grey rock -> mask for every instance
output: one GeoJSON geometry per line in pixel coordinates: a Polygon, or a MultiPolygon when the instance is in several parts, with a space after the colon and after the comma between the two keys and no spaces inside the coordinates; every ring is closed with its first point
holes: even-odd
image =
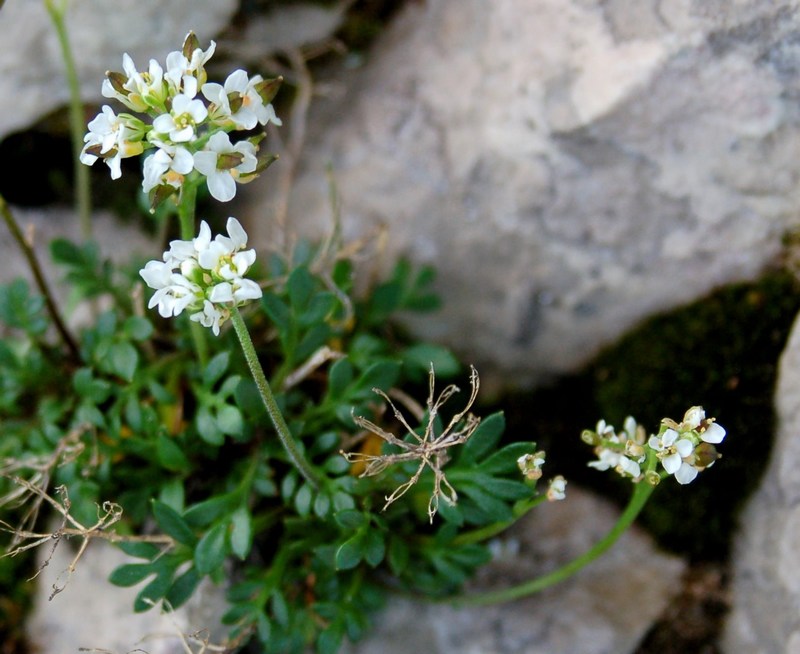
{"type": "MultiPolygon", "coordinates": [[[[79,651],[128,652],[136,650],[154,654],[185,654],[187,643],[193,646],[192,651],[199,651],[204,640],[217,645],[225,635],[221,627],[221,611],[225,608],[224,589],[203,582],[188,603],[175,612],[163,613],[157,607],[142,613],[133,613],[133,604],[140,587],[124,588],[111,585],[107,578],[118,565],[140,561],[126,556],[118,549],[102,541],[93,541],[80,559],[73,574],[69,577],[65,572],[76,553],[68,543],[62,542],[38,578],[33,611],[26,625],[30,646],[42,654],[74,654],[79,651]],[[50,599],[54,584],[65,589],[50,599]]],[[[39,552],[39,563],[44,563],[51,551],[46,544],[39,552]]]]}
{"type": "Polygon", "coordinates": [[[800,426],[800,321],[796,321],[781,360],[775,398],[778,427],[771,460],[765,473],[762,485],[750,501],[741,519],[741,530],[735,542],[732,590],[733,608],[727,620],[724,641],[724,651],[733,654],[763,654],[800,652],[800,514],[800,485],[797,472],[800,461],[800,441],[797,437],[800,426]]]}
{"type": "MultiPolygon", "coordinates": [[[[732,3],[683,0],[545,0],[534,4],[517,0],[434,0],[409,3],[376,45],[364,69],[347,78],[338,92],[319,102],[309,121],[309,140],[291,200],[289,222],[295,233],[319,235],[329,229],[331,212],[325,170],[330,164],[341,197],[344,236],[359,238],[377,225],[388,226],[387,267],[401,252],[419,263],[435,263],[445,310],[410,322],[417,334],[447,343],[479,368],[487,385],[492,375],[519,385],[575,369],[640,319],[697,298],[721,284],[755,277],[777,254],[783,234],[796,218],[800,195],[795,159],[800,147],[800,16],[795,0],[751,0],[732,3]]],[[[253,206],[245,210],[261,245],[278,238],[267,220],[275,187],[266,183],[247,187],[253,206]]]]}
{"type": "MultiPolygon", "coordinates": [[[[434,604],[398,598],[392,599],[377,618],[376,629],[364,640],[344,650],[346,654],[407,654],[414,651],[435,654],[624,654],[631,652],[680,589],[680,577],[686,566],[680,559],[657,551],[650,538],[637,529],[629,530],[611,550],[570,579],[533,596],[502,605],[456,609],[446,604],[434,604]]],[[[498,541],[495,560],[482,569],[469,592],[522,582],[550,571],[587,550],[611,528],[619,513],[607,502],[570,485],[565,501],[542,505],[519,523],[503,541],[498,541]]]]}
{"type": "MultiPolygon", "coordinates": [[[[145,69],[150,58],[162,61],[169,51],[179,50],[187,33],[193,29],[204,45],[226,26],[238,6],[237,0],[171,0],[168,4],[158,0],[68,0],[67,27],[80,82],[81,97],[88,102],[104,101],[99,91],[106,70],[121,70],[122,53],[128,52],[141,69],[145,69]]],[[[0,97],[13,100],[13,110],[0,112],[0,139],[15,131],[28,127],[50,112],[67,103],[69,97],[61,51],[44,2],[24,0],[5,3],[0,14],[0,97]]]]}

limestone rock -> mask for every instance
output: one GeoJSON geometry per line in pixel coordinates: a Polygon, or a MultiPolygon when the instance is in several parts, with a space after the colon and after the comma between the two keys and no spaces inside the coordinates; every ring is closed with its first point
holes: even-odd
{"type": "MultiPolygon", "coordinates": [[[[680,559],[656,551],[650,538],[635,529],[627,532],[611,550],[570,579],[537,595],[503,605],[456,610],[447,605],[423,603],[404,599],[392,599],[377,618],[375,630],[363,641],[345,650],[346,654],[407,654],[412,651],[439,654],[624,654],[634,651],[638,643],[678,591],[684,564],[680,559]]],[[[555,568],[587,550],[610,529],[619,513],[607,502],[570,486],[565,501],[540,506],[518,525],[508,539],[498,542],[497,558],[482,570],[473,586],[473,590],[524,581],[555,568]]]]}
{"type": "Polygon", "coordinates": [[[752,498],[741,519],[742,530],[736,541],[732,586],[733,608],[728,618],[723,651],[733,654],[770,654],[774,652],[800,652],[800,518],[800,480],[797,473],[800,461],[800,321],[796,321],[781,360],[775,398],[778,427],[771,461],[765,473],[762,486],[752,498]]]}
{"type": "MultiPolygon", "coordinates": [[[[523,0],[433,0],[409,3],[378,42],[367,63],[337,95],[319,103],[309,122],[309,142],[292,198],[289,224],[299,233],[319,235],[329,229],[331,211],[325,170],[330,164],[341,197],[344,235],[361,237],[377,224],[388,224],[390,245],[383,260],[390,263],[400,252],[437,267],[444,311],[412,323],[418,334],[453,345],[488,380],[492,371],[517,384],[574,369],[642,318],[701,296],[719,284],[752,278],[774,257],[800,203],[796,155],[800,148],[800,11],[793,0],[740,0],[734,3],[703,0],[544,0],[532,4],[523,0]]],[[[265,225],[274,186],[253,184],[246,191],[261,194],[249,211],[254,227],[265,225]]],[[[262,244],[275,241],[268,225],[254,239],[262,244]]]]}
{"type": "MultiPolygon", "coordinates": [[[[82,96],[86,102],[99,102],[103,100],[99,90],[106,70],[121,70],[122,54],[127,51],[142,70],[151,57],[162,62],[168,52],[179,49],[187,32],[193,29],[204,45],[226,26],[238,6],[237,0],[173,0],[167,3],[157,0],[68,0],[67,27],[80,82],[82,96]]],[[[0,113],[0,139],[12,132],[29,126],[45,115],[67,102],[69,97],[60,47],[43,1],[6,2],[0,11],[0,95],[8,102],[13,98],[11,108],[0,113]]]]}
{"type": "MultiPolygon", "coordinates": [[[[68,578],[65,572],[75,554],[68,543],[62,542],[38,578],[34,609],[26,627],[32,649],[43,654],[74,654],[79,651],[130,652],[138,648],[150,654],[185,654],[185,643],[194,644],[193,652],[200,647],[190,636],[194,634],[217,645],[226,634],[221,627],[221,610],[225,610],[224,590],[207,583],[202,584],[188,603],[173,613],[160,613],[158,608],[138,614],[132,613],[133,602],[141,587],[122,588],[111,585],[107,580],[112,571],[121,564],[142,561],[129,558],[116,548],[101,541],[91,543],[79,561],[73,575],[68,578]],[[50,599],[54,583],[65,589],[50,599]]],[[[45,545],[38,554],[41,562],[49,553],[50,547],[45,545]]]]}

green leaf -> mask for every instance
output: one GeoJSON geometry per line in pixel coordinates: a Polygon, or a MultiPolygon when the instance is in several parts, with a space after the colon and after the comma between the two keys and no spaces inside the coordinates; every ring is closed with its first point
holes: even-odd
{"type": "Polygon", "coordinates": [[[216,419],[217,424],[222,433],[231,436],[238,436],[242,434],[244,427],[244,422],[242,414],[238,407],[229,404],[225,404],[218,408],[216,419]]]}
{"type": "Polygon", "coordinates": [[[159,526],[164,533],[172,537],[177,541],[190,547],[194,547],[197,540],[196,536],[187,522],[178,512],[168,505],[158,500],[153,500],[152,504],[153,514],[159,526]]]}
{"type": "Polygon", "coordinates": [[[32,335],[41,335],[47,330],[48,323],[42,311],[44,304],[43,298],[38,295],[31,295],[27,281],[20,277],[7,284],[0,286],[0,320],[10,327],[19,328],[32,335]]]}
{"type": "Polygon", "coordinates": [[[158,435],[156,450],[159,463],[168,470],[178,472],[189,470],[189,462],[181,449],[174,439],[162,433],[158,435]]]}
{"type": "Polygon", "coordinates": [[[131,344],[127,342],[113,343],[108,350],[106,363],[105,367],[112,373],[117,375],[127,381],[132,381],[139,362],[139,355],[135,347],[131,344]]]}
{"type": "Polygon", "coordinates": [[[344,628],[341,622],[338,621],[331,624],[320,633],[317,639],[316,648],[317,654],[336,654],[340,649],[344,635],[344,628]]]}
{"type": "Polygon", "coordinates": [[[421,343],[405,349],[402,354],[402,359],[409,376],[415,381],[426,379],[432,364],[438,379],[452,377],[459,372],[460,364],[458,360],[450,350],[442,346],[425,343],[421,343]]]}
{"type": "Polygon", "coordinates": [[[356,530],[367,524],[367,517],[360,511],[351,509],[336,512],[334,518],[337,524],[344,529],[356,530]]]}
{"type": "Polygon", "coordinates": [[[158,576],[145,587],[137,596],[134,602],[134,612],[140,613],[152,609],[162,599],[171,586],[172,580],[172,576],[166,573],[158,576]]]}
{"type": "Polygon", "coordinates": [[[376,529],[369,529],[366,534],[364,549],[364,558],[370,566],[375,567],[380,564],[383,560],[386,550],[384,537],[382,532],[376,529]]]}
{"type": "Polygon", "coordinates": [[[134,542],[124,542],[118,544],[119,549],[128,555],[137,558],[141,558],[150,560],[160,553],[159,548],[155,545],[150,543],[134,542]]]}
{"type": "Polygon", "coordinates": [[[221,523],[215,526],[204,535],[196,545],[194,555],[194,559],[197,570],[201,575],[209,574],[221,566],[227,553],[226,541],[227,529],[227,524],[221,523]]]}
{"type": "Polygon", "coordinates": [[[357,566],[365,556],[365,542],[364,531],[360,530],[352,537],[340,545],[335,554],[335,566],[337,570],[344,570],[351,569],[357,566]]]}
{"type": "Polygon", "coordinates": [[[231,354],[227,351],[223,351],[212,358],[204,369],[202,378],[204,386],[210,388],[218,381],[228,368],[231,354]]]}
{"type": "Polygon", "coordinates": [[[114,585],[122,587],[128,587],[136,585],[154,573],[153,566],[149,563],[142,563],[140,564],[128,564],[122,565],[113,570],[109,578],[109,582],[114,585]]]}
{"type": "Polygon", "coordinates": [[[331,506],[331,498],[326,492],[320,492],[314,500],[313,507],[314,514],[321,518],[325,518],[329,513],[331,506]]]}
{"type": "Polygon", "coordinates": [[[517,459],[525,454],[533,454],[536,450],[536,444],[532,442],[518,442],[506,446],[495,452],[479,465],[480,471],[493,476],[518,472],[517,459]]]}
{"type": "Polygon", "coordinates": [[[388,562],[391,570],[394,575],[399,576],[406,570],[410,559],[410,549],[404,540],[399,537],[391,537],[389,542],[388,555],[388,562]]]}
{"type": "Polygon", "coordinates": [[[287,281],[287,291],[291,305],[297,315],[304,310],[308,304],[315,289],[316,285],[314,279],[306,267],[301,266],[294,269],[290,274],[287,281]]]}
{"type": "Polygon", "coordinates": [[[108,398],[112,391],[112,385],[107,381],[93,378],[93,371],[89,368],[80,368],[73,374],[73,386],[78,395],[90,401],[95,404],[101,404],[108,398]]]}
{"type": "Polygon", "coordinates": [[[244,560],[249,553],[252,543],[252,525],[250,512],[243,506],[236,510],[231,516],[231,527],[230,540],[231,550],[239,559],[244,560]]]}
{"type": "Polygon", "coordinates": [[[367,368],[357,380],[355,387],[361,390],[371,391],[373,387],[386,391],[392,387],[397,380],[400,372],[401,363],[393,361],[381,361],[373,364],[367,368]]]}
{"type": "Polygon", "coordinates": [[[123,330],[126,336],[132,340],[137,341],[143,341],[148,339],[153,334],[154,328],[152,323],[146,318],[142,316],[130,316],[125,321],[123,325],[123,330]]]}
{"type": "Polygon", "coordinates": [[[488,453],[495,448],[505,428],[505,418],[503,412],[497,412],[483,419],[478,427],[463,447],[461,455],[461,461],[468,463],[479,461],[488,453]]]}
{"type": "Polygon", "coordinates": [[[313,495],[313,489],[307,484],[303,484],[298,490],[294,499],[295,508],[300,516],[306,517],[310,514],[313,495]]]}
{"type": "Polygon", "coordinates": [[[183,605],[193,594],[202,578],[193,565],[176,579],[166,594],[165,599],[174,610],[183,605]]]}
{"type": "Polygon", "coordinates": [[[274,295],[266,292],[262,298],[262,305],[271,322],[283,333],[290,326],[291,320],[291,316],[289,308],[284,302],[274,295]]]}
{"type": "Polygon", "coordinates": [[[273,615],[277,623],[284,627],[288,626],[289,622],[289,610],[288,605],[283,595],[279,590],[274,590],[270,598],[270,607],[273,615]]]}
{"type": "Polygon", "coordinates": [[[352,364],[346,359],[340,359],[332,364],[329,370],[328,379],[328,393],[331,399],[335,399],[343,397],[348,386],[352,383],[354,376],[354,370],[352,364]]]}
{"type": "Polygon", "coordinates": [[[223,444],[224,440],[224,436],[209,408],[206,406],[201,406],[198,410],[195,419],[196,426],[198,433],[203,440],[211,445],[218,446],[223,444]]]}
{"type": "Polygon", "coordinates": [[[202,528],[207,526],[219,519],[226,514],[233,512],[242,500],[234,494],[230,493],[228,494],[215,496],[192,506],[184,512],[184,519],[190,525],[196,528],[202,528]]]}
{"type": "Polygon", "coordinates": [[[338,301],[335,295],[327,291],[323,291],[315,294],[311,299],[306,309],[300,313],[297,317],[298,324],[302,327],[306,327],[323,322],[333,311],[338,301]]]}
{"type": "Polygon", "coordinates": [[[466,496],[473,500],[478,507],[495,521],[503,521],[510,520],[514,517],[511,508],[505,503],[490,493],[486,492],[478,486],[462,484],[459,490],[463,492],[466,496]]]}

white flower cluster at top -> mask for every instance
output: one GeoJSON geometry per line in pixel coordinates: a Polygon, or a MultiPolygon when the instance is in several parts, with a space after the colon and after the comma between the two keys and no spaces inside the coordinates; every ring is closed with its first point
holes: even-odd
{"type": "Polygon", "coordinates": [[[203,52],[194,33],[188,33],[182,51],[171,52],[166,59],[166,69],[151,59],[147,72],[139,72],[128,53],[123,56],[123,73],[109,72],[101,87],[103,96],[116,99],[129,109],[152,119],[148,122],[130,113],[117,114],[107,104],[89,124],[80,160],[89,166],[101,157],[110,168],[113,180],[121,177],[121,160],[154,149],[144,162],[143,191],[170,195],[181,188],[187,175],[195,171],[205,177],[210,194],[224,203],[235,196],[236,184],[252,180],[266,166],[257,159],[259,137],[232,142],[229,133],[238,130],[249,130],[268,123],[281,124],[270,103],[281,82],[280,78],[264,80],[259,74],[251,77],[243,70],[236,70],[228,76],[223,85],[208,82],[204,66],[215,52],[214,42],[203,52]]]}
{"type": "Polygon", "coordinates": [[[206,222],[202,220],[199,235],[190,241],[178,240],[171,241],[169,250],[163,253],[163,262],[152,260],[139,273],[149,287],[156,290],[147,307],[158,307],[159,314],[163,317],[177,316],[185,310],[191,311],[190,319],[212,329],[215,335],[219,334],[221,325],[230,318],[230,308],[261,297],[263,292],[257,283],[243,277],[256,259],[255,249],[244,250],[247,243],[247,234],[235,218],[229,218],[227,222],[228,236],[217,235],[212,242],[210,229],[206,222]]]}
{"type": "Polygon", "coordinates": [[[602,419],[597,425],[595,431],[586,430],[583,435],[584,440],[594,445],[598,459],[587,464],[599,470],[613,469],[619,474],[636,482],[646,479],[656,483],[660,477],[651,467],[651,473],[643,474],[642,469],[650,459],[660,463],[666,475],[673,475],[680,484],[687,484],[695,479],[699,471],[711,466],[719,456],[714,445],[721,443],[726,434],[726,430],[711,418],[706,418],[704,408],[697,406],[688,409],[680,423],[667,419],[663,419],[658,434],[647,437],[643,428],[630,416],[625,421],[623,431],[618,433],[602,419]]]}

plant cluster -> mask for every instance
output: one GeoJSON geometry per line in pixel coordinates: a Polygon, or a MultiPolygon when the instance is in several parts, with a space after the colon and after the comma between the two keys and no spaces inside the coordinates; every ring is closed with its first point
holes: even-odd
{"type": "MultiPolygon", "coordinates": [[[[104,107],[85,136],[81,159],[87,165],[103,158],[117,178],[121,159],[153,150],[143,162],[144,188],[154,204],[171,201],[177,208],[181,231],[159,258],[114,267],[93,243],[52,242],[50,253],[71,290],[71,304],[89,313],[78,328],[64,319],[7,205],[0,204],[3,217],[31,263],[38,291],[19,279],[0,288],[0,416],[5,430],[0,446],[0,501],[11,554],[72,538],[80,543],[68,573],[77,570],[92,538],[115,542],[133,559],[112,573],[111,584],[139,587],[133,610],[180,608],[207,579],[227,589],[228,648],[256,639],[264,652],[337,651],[344,638],[359,639],[387,591],[401,590],[435,598],[451,597],[490,556],[489,542],[543,501],[565,499],[566,480],[557,475],[539,490],[545,456],[532,441],[500,445],[505,421],[501,412],[481,418],[472,412],[479,390],[478,372],[469,368],[467,400],[452,408],[460,389],[451,382],[438,391],[436,378],[457,379],[466,372],[445,347],[396,339],[385,326],[397,312],[434,309],[431,269],[414,270],[401,260],[390,279],[357,297],[352,263],[336,240],[259,258],[240,222],[230,217],[222,235],[194,216],[196,186],[205,181],[216,200],[231,200],[237,185],[263,171],[255,156],[262,134],[232,144],[228,133],[279,122],[269,103],[280,82],[236,71],[221,86],[207,81],[204,68],[215,47],[202,50],[192,33],[181,50],[139,72],[126,54],[122,73],[109,73],[102,91],[152,122],[104,107]],[[427,382],[427,395],[422,404],[400,389],[427,382]],[[55,529],[43,525],[44,514],[57,518],[55,529]]],[[[581,558],[535,582],[467,599],[475,603],[510,600],[559,581],[603,553],[632,522],[660,480],[673,474],[682,485],[714,461],[725,431],[694,406],[679,424],[668,420],[650,439],[631,419],[619,435],[603,423],[583,437],[597,448],[597,469],[613,468],[637,482],[630,505],[610,534],[581,558]]]]}

